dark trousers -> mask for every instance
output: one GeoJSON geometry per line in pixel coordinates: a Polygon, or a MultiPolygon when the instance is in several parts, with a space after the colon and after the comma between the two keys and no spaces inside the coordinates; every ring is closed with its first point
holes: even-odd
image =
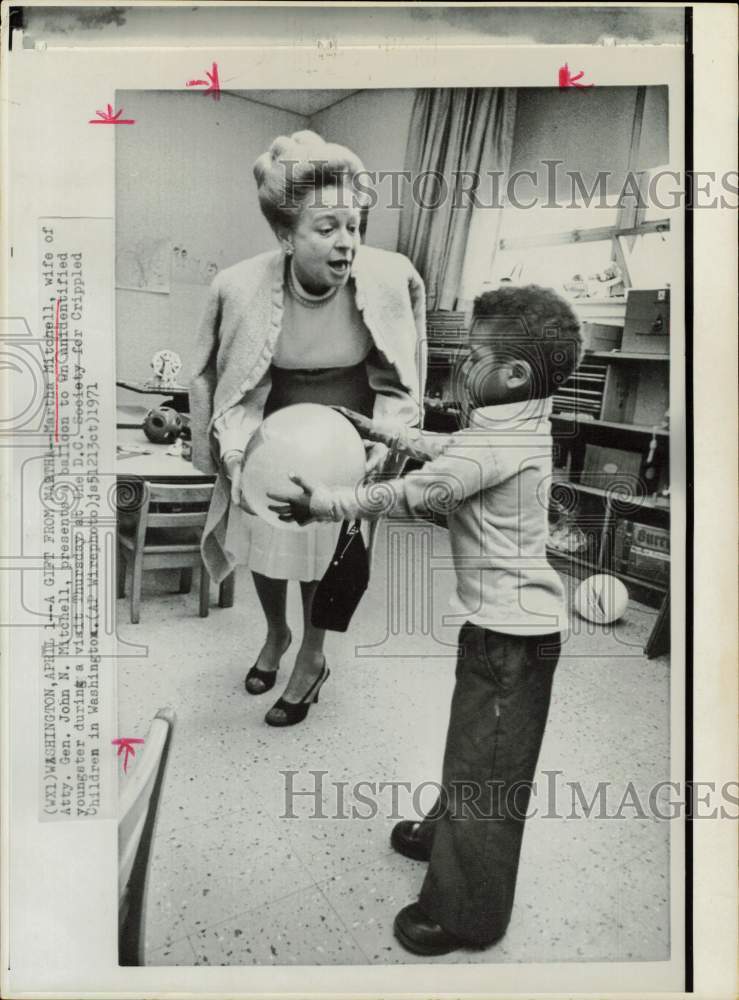
{"type": "Polygon", "coordinates": [[[467,622],[460,630],[455,689],[453,694],[439,800],[423,822],[419,833],[433,844],[428,870],[419,899],[421,909],[444,929],[473,944],[488,945],[504,934],[511,915],[526,813],[549,706],[552,682],[560,651],[560,635],[519,636],[497,633],[467,622]]]}

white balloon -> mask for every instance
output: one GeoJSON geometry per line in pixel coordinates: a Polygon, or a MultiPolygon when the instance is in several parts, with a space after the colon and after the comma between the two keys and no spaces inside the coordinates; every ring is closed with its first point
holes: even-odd
{"type": "Polygon", "coordinates": [[[242,489],[250,506],[260,517],[274,525],[299,529],[299,525],[280,521],[277,515],[268,508],[276,504],[266,493],[278,493],[289,496],[300,496],[302,490],[288,478],[292,474],[301,475],[309,481],[331,486],[354,487],[363,479],[365,467],[365,448],[357,432],[347,419],[328,406],[309,403],[301,403],[280,409],[265,419],[250,440],[246,450],[242,472],[242,489]]]}
{"type": "Polygon", "coordinates": [[[615,621],[622,617],[627,608],[629,597],[628,592],[622,581],[613,576],[605,574],[596,574],[583,581],[576,590],[574,597],[573,606],[576,612],[583,618],[594,623],[605,624],[615,621]]]}

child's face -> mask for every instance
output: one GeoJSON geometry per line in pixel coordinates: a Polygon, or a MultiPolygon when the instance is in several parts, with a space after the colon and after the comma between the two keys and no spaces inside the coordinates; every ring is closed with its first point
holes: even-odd
{"type": "Polygon", "coordinates": [[[511,402],[521,398],[521,388],[525,388],[528,380],[521,374],[519,362],[504,359],[493,345],[473,342],[469,353],[462,366],[462,386],[469,404],[474,408],[511,402]]]}

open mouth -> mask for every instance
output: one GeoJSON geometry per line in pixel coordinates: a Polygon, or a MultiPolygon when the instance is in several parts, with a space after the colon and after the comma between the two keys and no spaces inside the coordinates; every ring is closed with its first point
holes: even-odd
{"type": "Polygon", "coordinates": [[[351,265],[351,261],[347,259],[329,261],[328,265],[331,271],[336,275],[343,276],[347,274],[351,265]]]}

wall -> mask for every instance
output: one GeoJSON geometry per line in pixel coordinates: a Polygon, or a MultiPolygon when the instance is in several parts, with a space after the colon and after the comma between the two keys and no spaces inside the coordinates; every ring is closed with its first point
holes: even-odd
{"type": "MultiPolygon", "coordinates": [[[[127,91],[116,94],[116,106],[125,108],[126,116],[136,119],[136,126],[116,129],[117,377],[138,380],[151,377],[149,364],[152,354],[161,347],[176,350],[183,359],[182,380],[188,380],[196,328],[213,271],[277,245],[259,210],[252,173],[252,164],[278,134],[307,127],[306,117],[224,94],[217,103],[203,93],[127,91]],[[130,290],[142,283],[147,290],[130,290]]],[[[121,394],[121,401],[142,402],[143,397],[121,394]]]]}
{"type": "MultiPolygon", "coordinates": [[[[183,362],[181,381],[189,381],[197,326],[213,272],[277,245],[259,209],[250,167],[277,135],[311,127],[326,138],[349,146],[362,158],[368,171],[403,169],[414,90],[376,90],[356,93],[309,117],[224,93],[219,102],[196,92],[119,92],[115,104],[136,120],[136,126],[116,131],[117,377],[138,382],[151,377],[150,360],[156,349],[167,348],[177,351],[183,362]]],[[[367,237],[372,246],[396,249],[400,209],[389,207],[390,187],[387,181],[379,192],[386,195],[371,212],[367,237]]],[[[120,403],[150,403],[150,399],[119,390],[120,403]]]]}
{"type": "MultiPolygon", "coordinates": [[[[403,170],[411,114],[415,93],[413,89],[380,89],[361,91],[310,117],[310,126],[327,140],[346,145],[360,156],[368,172],[403,170]]],[[[378,186],[378,204],[370,211],[366,242],[382,249],[396,250],[400,209],[389,207],[392,201],[392,188],[389,179],[378,186]]]]}
{"type": "MultiPolygon", "coordinates": [[[[251,170],[252,163],[277,135],[308,127],[355,150],[369,171],[403,170],[415,90],[376,89],[355,92],[327,108],[308,115],[283,110],[225,93],[218,103],[200,93],[128,91],[117,94],[115,104],[136,120],[136,127],[116,129],[117,151],[117,376],[139,381],[150,377],[149,360],[156,349],[175,349],[183,359],[182,381],[189,380],[194,340],[208,285],[214,271],[274,246],[274,238],[259,211],[251,170]]],[[[519,93],[512,170],[533,169],[545,158],[564,160],[563,169],[580,169],[589,187],[597,170],[610,170],[618,179],[626,169],[636,94],[636,87],[588,90],[522,89],[519,93]]],[[[648,88],[639,167],[666,162],[666,88],[648,88]]],[[[396,250],[400,209],[391,207],[391,187],[387,180],[379,185],[380,200],[370,213],[367,241],[374,246],[396,250]]],[[[133,402],[135,397],[123,393],[120,401],[133,402]]]]}

